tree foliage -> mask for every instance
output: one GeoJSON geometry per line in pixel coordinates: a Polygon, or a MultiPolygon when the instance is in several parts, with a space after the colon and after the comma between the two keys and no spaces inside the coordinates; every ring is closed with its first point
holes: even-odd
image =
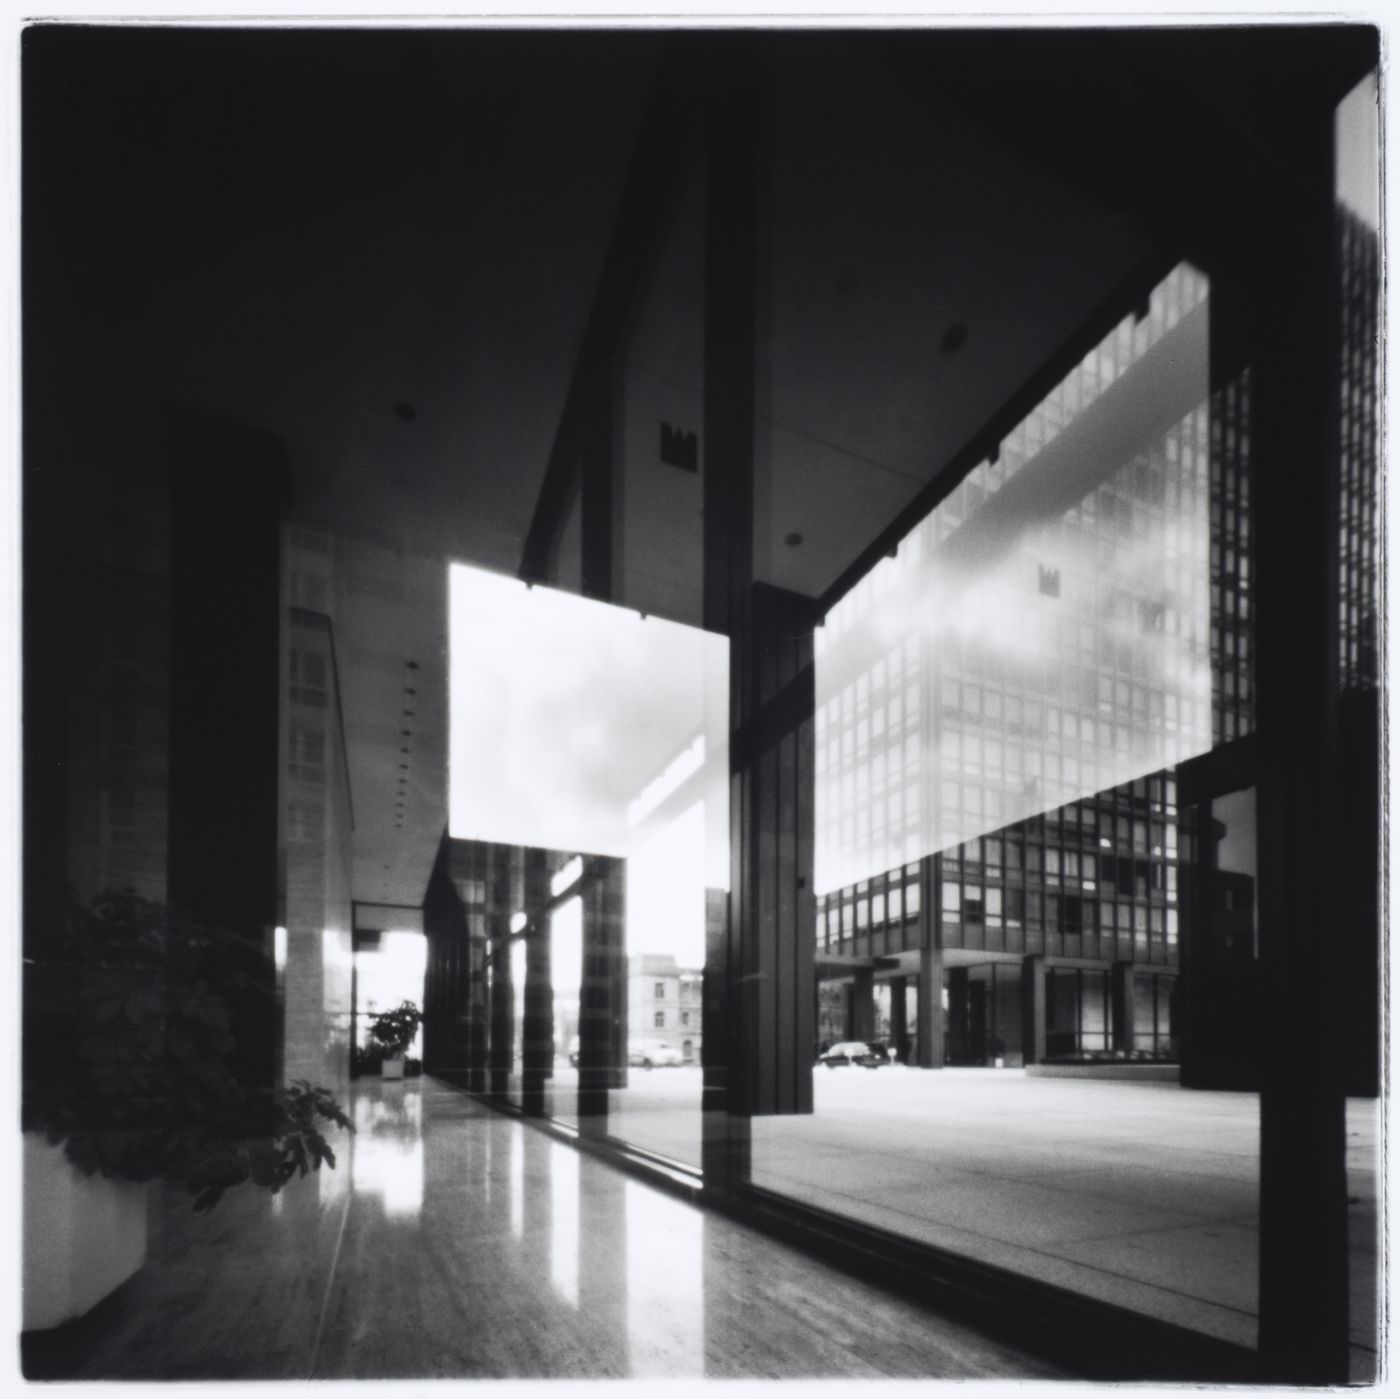
{"type": "Polygon", "coordinates": [[[412,1042],[423,1019],[422,1013],[414,1002],[405,999],[397,1008],[375,1014],[371,1021],[370,1036],[388,1057],[403,1053],[412,1042]]]}
{"type": "Polygon", "coordinates": [[[235,935],[202,926],[154,901],[126,891],[105,894],[86,907],[71,899],[46,931],[38,955],[26,959],[23,1124],[64,1145],[67,1157],[86,1173],[133,1181],[168,1179],[188,1188],[197,1210],[211,1209],[229,1187],[248,1182],[276,1192],[291,1178],[336,1163],[322,1126],[354,1127],[330,1091],[301,1079],[279,1088],[244,1083],[236,1074],[230,993],[255,993],[265,985],[257,964],[266,954],[235,935]]]}

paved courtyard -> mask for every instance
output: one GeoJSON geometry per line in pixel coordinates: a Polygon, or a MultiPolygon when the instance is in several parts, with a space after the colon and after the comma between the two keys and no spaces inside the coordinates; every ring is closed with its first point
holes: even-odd
{"type": "MultiPolygon", "coordinates": [[[[1172,1084],[1028,1077],[1019,1070],[953,1069],[930,1072],[900,1067],[817,1071],[812,1116],[756,1119],[753,1125],[753,1182],[817,1206],[1231,1341],[1252,1346],[1257,1338],[1258,1238],[1258,1103],[1255,1095],[1185,1091],[1172,1084]]],[[[1354,1370],[1364,1377],[1375,1365],[1378,1104],[1354,1099],[1348,1108],[1348,1185],[1351,1204],[1354,1370]]],[[[700,1164],[699,1069],[633,1070],[630,1087],[614,1095],[609,1133],[679,1161],[700,1164]]],[[[555,1079],[561,1108],[567,1102],[567,1073],[555,1079]]]]}

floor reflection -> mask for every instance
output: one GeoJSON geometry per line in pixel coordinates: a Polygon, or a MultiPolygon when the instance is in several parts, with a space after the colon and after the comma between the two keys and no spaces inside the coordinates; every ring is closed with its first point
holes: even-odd
{"type": "Polygon", "coordinates": [[[154,1256],[69,1357],[73,1379],[703,1378],[1041,1376],[1052,1372],[1031,1358],[823,1266],[725,1218],[705,1213],[432,1080],[400,1084],[357,1083],[351,1108],[357,1135],[337,1140],[338,1168],[289,1184],[278,1202],[251,1190],[232,1191],[211,1215],[195,1215],[178,1190],[158,1194],[154,1256]]]}
{"type": "Polygon", "coordinates": [[[386,1082],[378,1094],[357,1093],[352,1109],[356,1131],[347,1152],[349,1185],[358,1196],[377,1195],[387,1217],[416,1216],[422,1210],[424,1183],[421,1083],[386,1082]]]}
{"type": "Polygon", "coordinates": [[[551,1142],[549,1155],[552,1282],[556,1290],[572,1306],[577,1307],[579,1302],[579,1156],[575,1149],[557,1142],[551,1142]]]}
{"type": "Polygon", "coordinates": [[[697,1210],[677,1211],[673,1203],[649,1187],[629,1179],[624,1186],[627,1251],[627,1331],[634,1339],[631,1368],[633,1375],[705,1374],[705,1303],[704,1216],[697,1210]],[[646,1338],[656,1334],[666,1336],[666,1350],[646,1345],[646,1338]]]}

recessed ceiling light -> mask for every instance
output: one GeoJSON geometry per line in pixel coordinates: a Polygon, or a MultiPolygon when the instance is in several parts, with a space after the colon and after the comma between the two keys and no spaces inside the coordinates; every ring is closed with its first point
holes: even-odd
{"type": "Polygon", "coordinates": [[[411,736],[411,730],[407,729],[401,730],[401,735],[406,737],[411,736]]]}
{"type": "Polygon", "coordinates": [[[407,663],[407,668],[411,670],[417,670],[419,667],[417,662],[410,659],[407,663]]]}
{"type": "Polygon", "coordinates": [[[788,546],[793,547],[800,546],[803,542],[803,535],[799,532],[794,531],[785,535],[785,542],[788,546]]]}
{"type": "Polygon", "coordinates": [[[403,421],[408,422],[414,421],[417,416],[416,410],[412,404],[405,401],[396,401],[393,406],[394,413],[403,421]]]}
{"type": "Polygon", "coordinates": [[[406,709],[407,710],[402,711],[404,716],[409,717],[415,717],[415,711],[406,709]]]}
{"type": "Polygon", "coordinates": [[[404,693],[411,696],[416,694],[416,688],[406,686],[404,689],[404,693]]]}
{"type": "Polygon", "coordinates": [[[957,351],[966,343],[968,336],[968,328],[962,323],[953,323],[946,328],[942,335],[940,343],[943,350],[950,353],[957,351]]]}

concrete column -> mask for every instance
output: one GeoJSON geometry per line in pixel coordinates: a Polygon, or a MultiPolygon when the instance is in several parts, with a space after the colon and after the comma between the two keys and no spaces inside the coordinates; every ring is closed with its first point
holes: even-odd
{"type": "Polygon", "coordinates": [[[1113,1049],[1131,1053],[1135,1045],[1134,974],[1133,964],[1129,962],[1116,962],[1112,965],[1110,981],[1112,1038],[1113,1049]]]}
{"type": "Polygon", "coordinates": [[[867,1041],[875,1035],[874,971],[870,968],[857,968],[853,974],[848,1005],[848,1037],[853,1040],[867,1041]]]}
{"type": "Polygon", "coordinates": [[[927,946],[921,949],[917,1007],[917,1051],[919,1068],[944,1068],[945,1018],[943,1004],[944,967],[941,949],[927,946]]]}
{"type": "Polygon", "coordinates": [[[1046,1056],[1046,1000],[1045,967],[1043,955],[1027,955],[1022,962],[1021,998],[1022,1020],[1022,1037],[1024,1061],[1027,1065],[1043,1062],[1046,1056]]]}

